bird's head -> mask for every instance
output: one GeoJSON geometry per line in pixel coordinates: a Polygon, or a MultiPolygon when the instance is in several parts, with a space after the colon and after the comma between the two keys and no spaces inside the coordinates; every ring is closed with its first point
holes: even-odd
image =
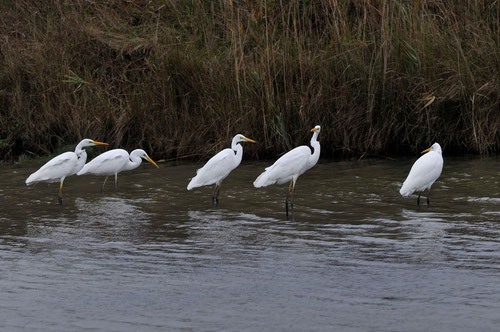
{"type": "Polygon", "coordinates": [[[84,139],[76,146],[75,151],[79,159],[85,152],[84,148],[87,147],[89,147],[97,145],[108,145],[110,144],[106,143],[95,141],[91,139],[84,139]]]}
{"type": "Polygon", "coordinates": [[[135,155],[146,160],[151,163],[158,168],[160,167],[148,156],[148,155],[144,150],[140,149],[135,149],[137,150],[132,151],[131,155],[135,155]]]}
{"type": "Polygon", "coordinates": [[[321,132],[321,126],[319,125],[317,125],[309,131],[313,132],[317,132],[319,135],[320,130],[321,132]]]}
{"type": "Polygon", "coordinates": [[[238,134],[232,139],[235,140],[235,143],[244,142],[248,142],[255,143],[257,142],[253,140],[248,138],[243,135],[239,134],[238,134]]]}
{"type": "Polygon", "coordinates": [[[79,144],[82,148],[84,147],[88,147],[98,145],[110,145],[107,143],[101,142],[90,139],[83,139],[79,144]]]}
{"type": "Polygon", "coordinates": [[[434,151],[439,153],[443,153],[442,152],[441,146],[437,143],[434,143],[432,146],[427,149],[426,149],[421,153],[426,153],[430,151],[434,151]]]}

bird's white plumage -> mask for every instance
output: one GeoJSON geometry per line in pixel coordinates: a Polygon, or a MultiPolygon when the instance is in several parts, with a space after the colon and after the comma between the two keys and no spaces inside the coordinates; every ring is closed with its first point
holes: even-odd
{"type": "Polygon", "coordinates": [[[91,175],[110,176],[119,173],[124,166],[129,160],[129,154],[126,150],[120,149],[114,149],[103,153],[98,156],[84,166],[76,175],[93,174],[91,175]]]}
{"type": "Polygon", "coordinates": [[[239,142],[247,141],[250,142],[255,142],[240,134],[238,134],[233,137],[231,147],[221,151],[215,155],[201,168],[197,170],[196,176],[192,178],[187,187],[187,191],[194,188],[214,184],[220,185],[220,184],[234,169],[238,167],[242,159],[243,149],[239,142]]]}
{"type": "Polygon", "coordinates": [[[65,152],[55,157],[42,166],[39,170],[29,176],[26,181],[27,185],[38,182],[62,182],[67,177],[76,174],[85,164],[87,155],[84,149],[86,147],[97,145],[108,145],[105,143],[97,142],[90,139],[83,139],[76,147],[74,152],[65,152]]]}
{"type": "Polygon", "coordinates": [[[228,148],[221,151],[214,156],[201,168],[197,170],[197,174],[189,183],[187,189],[190,190],[194,188],[219,183],[229,175],[232,170],[239,166],[241,159],[236,158],[235,150],[228,148]]]}
{"type": "Polygon", "coordinates": [[[413,165],[409,173],[400,190],[400,194],[403,196],[408,196],[416,192],[421,192],[431,188],[432,184],[438,179],[441,174],[443,166],[442,150],[438,143],[434,143],[428,152],[419,158],[413,165]]]}
{"type": "Polygon", "coordinates": [[[274,184],[281,184],[289,182],[295,179],[306,171],[307,171],[307,163],[308,159],[311,155],[311,149],[307,146],[300,146],[293,149],[282,156],[272,165],[266,168],[264,172],[254,181],[254,185],[256,188],[268,186],[274,184]]]}
{"type": "Polygon", "coordinates": [[[256,188],[268,186],[274,184],[281,184],[292,181],[295,182],[297,178],[315,165],[319,159],[320,151],[320,145],[317,140],[321,127],[317,126],[311,130],[315,132],[314,133],[311,139],[311,144],[313,151],[307,146],[300,146],[293,149],[281,157],[272,165],[266,168],[265,170],[253,183],[256,188]]]}
{"type": "Polygon", "coordinates": [[[136,149],[129,154],[126,150],[120,149],[113,149],[101,154],[85,165],[77,174],[78,175],[90,174],[102,176],[108,176],[115,175],[123,171],[135,169],[140,166],[143,158],[151,162],[158,167],[149,157],[145,151],[141,149],[136,149]]]}
{"type": "Polygon", "coordinates": [[[75,174],[77,170],[77,163],[78,159],[77,155],[73,152],[66,152],[55,157],[42,166],[41,168],[27,178],[26,183],[27,185],[38,182],[57,182],[61,181],[61,178],[69,176],[75,174]]]}

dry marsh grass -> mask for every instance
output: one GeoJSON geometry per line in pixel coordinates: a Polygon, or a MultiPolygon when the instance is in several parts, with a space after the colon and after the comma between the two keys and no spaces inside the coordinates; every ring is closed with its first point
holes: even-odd
{"type": "Polygon", "coordinates": [[[157,158],[203,158],[228,145],[232,136],[239,132],[258,140],[259,144],[246,147],[246,155],[255,158],[272,157],[309,139],[308,129],[317,124],[322,124],[321,140],[323,157],[413,154],[437,140],[449,152],[495,153],[500,149],[500,1],[419,0],[409,1],[388,0],[312,1],[150,0],[146,1],[118,0],[49,0],[45,1],[5,0],[0,3],[0,129],[0,159],[13,160],[22,155],[43,155],[85,137],[107,141],[115,147],[133,148],[141,146],[157,158]]]}

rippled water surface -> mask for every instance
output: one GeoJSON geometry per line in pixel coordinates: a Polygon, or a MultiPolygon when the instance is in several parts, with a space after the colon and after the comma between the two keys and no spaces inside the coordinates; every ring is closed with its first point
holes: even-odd
{"type": "Polygon", "coordinates": [[[32,330],[65,331],[98,329],[108,331],[226,330],[239,331],[444,331],[500,331],[500,171],[498,159],[454,159],[446,158],[442,176],[434,185],[430,207],[416,207],[416,197],[406,199],[399,196],[398,190],[414,160],[323,162],[298,179],[296,190],[296,221],[284,220],[284,185],[255,189],[251,183],[269,162],[244,162],[222,183],[220,207],[210,208],[211,187],[187,192],[186,185],[201,164],[161,165],[159,170],[147,165],[119,177],[120,191],[114,194],[111,180],[104,195],[100,191],[101,177],[69,177],[65,182],[63,208],[57,205],[58,184],[26,187],[23,181],[36,167],[0,166],[0,327],[2,331],[32,330]]]}

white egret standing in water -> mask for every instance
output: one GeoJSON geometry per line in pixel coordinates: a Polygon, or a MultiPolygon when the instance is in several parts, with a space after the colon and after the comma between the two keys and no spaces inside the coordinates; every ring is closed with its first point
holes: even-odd
{"type": "Polygon", "coordinates": [[[104,186],[109,176],[115,175],[115,191],[118,191],[117,182],[117,176],[119,172],[132,170],[140,166],[142,162],[142,158],[150,162],[158,168],[158,166],[147,154],[144,150],[140,149],[133,150],[130,154],[125,150],[121,149],[114,149],[101,154],[85,165],[77,174],[78,175],[91,174],[101,176],[106,176],[100,191],[104,191],[104,186]]]}
{"type": "Polygon", "coordinates": [[[27,178],[26,183],[28,185],[39,182],[60,182],[60,185],[58,198],[59,204],[62,204],[62,195],[63,183],[66,177],[76,174],[85,164],[87,158],[87,154],[84,148],[96,145],[108,145],[108,143],[99,142],[89,139],[83,139],[76,147],[74,152],[65,152],[55,157],[42,166],[39,170],[32,174],[27,178]]]}
{"type": "Polygon", "coordinates": [[[265,170],[253,183],[256,188],[268,186],[274,184],[281,184],[290,182],[285,201],[287,220],[288,218],[288,202],[290,195],[291,197],[290,204],[291,202],[292,221],[294,218],[294,189],[297,178],[315,165],[318,161],[320,154],[320,143],[316,140],[322,128],[318,125],[311,129],[313,133],[310,143],[313,151],[307,146],[300,146],[293,149],[281,157],[272,165],[266,168],[265,170]]]}
{"type": "Polygon", "coordinates": [[[211,158],[202,168],[198,169],[195,177],[191,179],[187,187],[187,191],[197,187],[205,186],[215,184],[215,185],[212,197],[212,206],[217,206],[220,199],[218,199],[221,183],[230,173],[233,170],[238,167],[242,159],[243,151],[243,147],[239,143],[245,141],[255,143],[255,141],[240,134],[238,134],[233,137],[232,141],[231,148],[227,148],[221,151],[211,158]]]}
{"type": "Polygon", "coordinates": [[[430,203],[430,190],[433,183],[438,179],[441,174],[443,166],[442,150],[438,143],[434,143],[431,147],[421,152],[426,153],[417,160],[413,165],[409,173],[400,190],[400,194],[406,197],[418,191],[417,205],[420,205],[420,197],[423,191],[427,189],[428,191],[426,202],[428,206],[430,203]]]}

